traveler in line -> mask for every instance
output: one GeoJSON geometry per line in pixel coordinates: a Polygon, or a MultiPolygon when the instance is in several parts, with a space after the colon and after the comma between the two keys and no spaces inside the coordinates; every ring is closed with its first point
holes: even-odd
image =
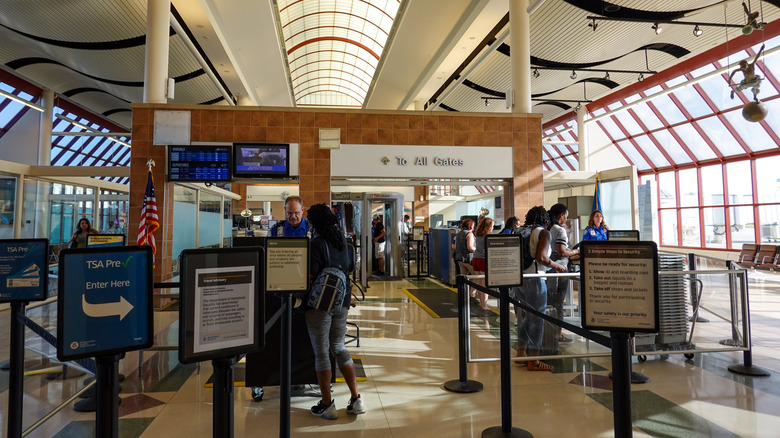
{"type": "Polygon", "coordinates": [[[96,230],[91,227],[90,221],[86,218],[81,218],[78,223],[76,230],[69,241],[69,248],[86,248],[86,243],[87,235],[94,234],[98,234],[96,230]]]}
{"type": "MultiPolygon", "coordinates": [[[[478,224],[475,234],[475,249],[472,260],[472,266],[476,275],[484,275],[486,270],[485,257],[486,236],[492,232],[494,225],[494,219],[485,216],[478,224]]],[[[486,311],[490,309],[488,302],[488,294],[480,291],[479,294],[480,305],[482,310],[486,311]]],[[[476,282],[484,286],[484,278],[476,281],[476,282]]]]}
{"type": "MultiPolygon", "coordinates": [[[[568,232],[563,226],[568,218],[568,208],[563,204],[558,203],[552,206],[549,211],[550,218],[552,225],[550,228],[552,247],[551,259],[555,262],[567,267],[569,263],[569,258],[579,254],[579,250],[573,250],[568,247],[568,232]]],[[[553,306],[557,313],[556,317],[562,321],[564,317],[563,306],[569,283],[569,278],[547,277],[547,283],[548,295],[547,300],[547,304],[553,306]]],[[[558,333],[559,343],[568,344],[573,343],[573,339],[562,335],[562,329],[558,327],[558,333]]]]}
{"type": "MultiPolygon", "coordinates": [[[[348,292],[345,296],[339,311],[333,316],[325,311],[311,308],[306,311],[305,316],[311,342],[315,356],[315,369],[322,398],[319,403],[311,408],[311,414],[328,419],[338,419],[338,412],[332,396],[330,386],[332,375],[330,355],[333,355],[350,391],[351,397],[348,402],[346,412],[352,414],[361,414],[365,412],[363,402],[358,392],[356,374],[352,358],[345,345],[346,321],[352,295],[348,286],[348,292]]],[[[343,231],[339,228],[337,217],[326,204],[315,204],[308,210],[307,215],[314,230],[314,237],[311,242],[310,249],[311,253],[309,271],[312,282],[326,266],[337,267],[343,270],[348,277],[353,268],[349,255],[349,251],[343,231]]]]}
{"type": "MultiPolygon", "coordinates": [[[[529,274],[545,272],[546,268],[550,268],[557,272],[566,272],[566,267],[551,260],[551,240],[550,233],[547,229],[551,218],[542,205],[530,209],[526,214],[524,226],[532,228],[527,242],[531,256],[535,259],[523,272],[529,274]]],[[[539,354],[542,342],[544,326],[544,319],[527,312],[518,326],[518,347],[517,356],[522,362],[526,356],[535,356],[539,354]]],[[[523,286],[510,289],[510,296],[519,301],[523,301],[543,314],[547,303],[547,286],[543,278],[529,278],[524,280],[523,286]]],[[[531,371],[551,371],[553,367],[538,360],[534,360],[527,363],[527,369],[531,371]]]]}

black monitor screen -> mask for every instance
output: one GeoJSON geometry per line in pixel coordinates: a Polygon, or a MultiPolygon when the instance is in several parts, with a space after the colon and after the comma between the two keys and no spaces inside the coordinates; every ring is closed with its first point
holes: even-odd
{"type": "Polygon", "coordinates": [[[205,145],[196,146],[190,145],[171,145],[168,149],[168,180],[180,182],[227,182],[231,180],[231,147],[226,145],[221,146],[205,145]]]}
{"type": "Polygon", "coordinates": [[[265,143],[234,143],[233,149],[234,157],[234,164],[233,173],[234,177],[257,178],[285,178],[289,176],[289,163],[290,159],[289,154],[290,151],[289,144],[265,143]]]}

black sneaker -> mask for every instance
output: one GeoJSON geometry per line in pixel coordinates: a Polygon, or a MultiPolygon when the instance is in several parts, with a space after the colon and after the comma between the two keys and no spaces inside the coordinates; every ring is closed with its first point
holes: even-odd
{"type": "Polygon", "coordinates": [[[346,409],[347,413],[354,414],[362,414],[366,412],[360,395],[356,398],[350,398],[346,409]]]}
{"type": "Polygon", "coordinates": [[[335,403],[334,399],[329,405],[324,405],[321,399],[317,405],[313,406],[310,411],[311,411],[312,415],[325,418],[326,419],[338,419],[338,412],[335,406],[335,403]]]}

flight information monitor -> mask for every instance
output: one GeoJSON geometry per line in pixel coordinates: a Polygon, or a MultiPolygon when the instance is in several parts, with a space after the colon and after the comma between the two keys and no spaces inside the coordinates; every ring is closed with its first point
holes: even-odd
{"type": "Polygon", "coordinates": [[[227,145],[220,146],[208,145],[171,145],[168,149],[168,181],[187,182],[227,182],[231,180],[232,155],[231,146],[227,145]]]}

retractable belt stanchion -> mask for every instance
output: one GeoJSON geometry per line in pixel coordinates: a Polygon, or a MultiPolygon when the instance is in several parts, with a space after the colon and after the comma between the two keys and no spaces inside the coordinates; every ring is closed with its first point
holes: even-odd
{"type": "Polygon", "coordinates": [[[465,277],[459,274],[456,279],[458,294],[458,319],[459,373],[459,380],[453,380],[445,382],[444,388],[452,392],[467,393],[480,392],[483,388],[482,382],[467,380],[467,340],[466,338],[468,333],[467,326],[469,322],[466,318],[466,309],[468,305],[469,294],[466,290],[465,283],[465,277]]]}
{"type": "Polygon", "coordinates": [[[234,434],[233,416],[234,410],[234,399],[233,395],[234,377],[234,358],[212,359],[214,381],[213,386],[213,436],[223,438],[232,438],[234,434]]]}
{"type": "Polygon", "coordinates": [[[518,428],[512,426],[511,386],[510,345],[510,340],[509,325],[510,317],[508,293],[508,288],[501,288],[499,300],[499,320],[500,339],[501,405],[502,425],[485,429],[482,434],[482,438],[499,437],[533,438],[533,435],[528,431],[518,428]]]}
{"type": "Polygon", "coordinates": [[[290,414],[291,366],[292,310],[294,299],[290,293],[281,294],[283,310],[283,315],[281,319],[280,360],[280,428],[279,436],[283,438],[290,438],[290,414]]]}
{"type": "Polygon", "coordinates": [[[23,384],[24,362],[25,347],[24,346],[24,326],[20,317],[24,315],[25,303],[21,302],[15,302],[11,304],[11,316],[10,325],[11,343],[10,348],[11,358],[9,362],[10,368],[8,402],[8,412],[7,435],[10,438],[21,438],[22,434],[23,398],[23,384]]]}
{"type": "Polygon", "coordinates": [[[611,337],[613,380],[613,407],[615,438],[627,438],[632,437],[631,396],[631,355],[629,334],[620,332],[612,332],[611,337]]]}
{"type": "Polygon", "coordinates": [[[119,355],[108,355],[95,357],[97,367],[96,382],[96,436],[103,438],[118,438],[118,407],[119,403],[118,392],[119,383],[118,380],[118,369],[119,355]]]}

